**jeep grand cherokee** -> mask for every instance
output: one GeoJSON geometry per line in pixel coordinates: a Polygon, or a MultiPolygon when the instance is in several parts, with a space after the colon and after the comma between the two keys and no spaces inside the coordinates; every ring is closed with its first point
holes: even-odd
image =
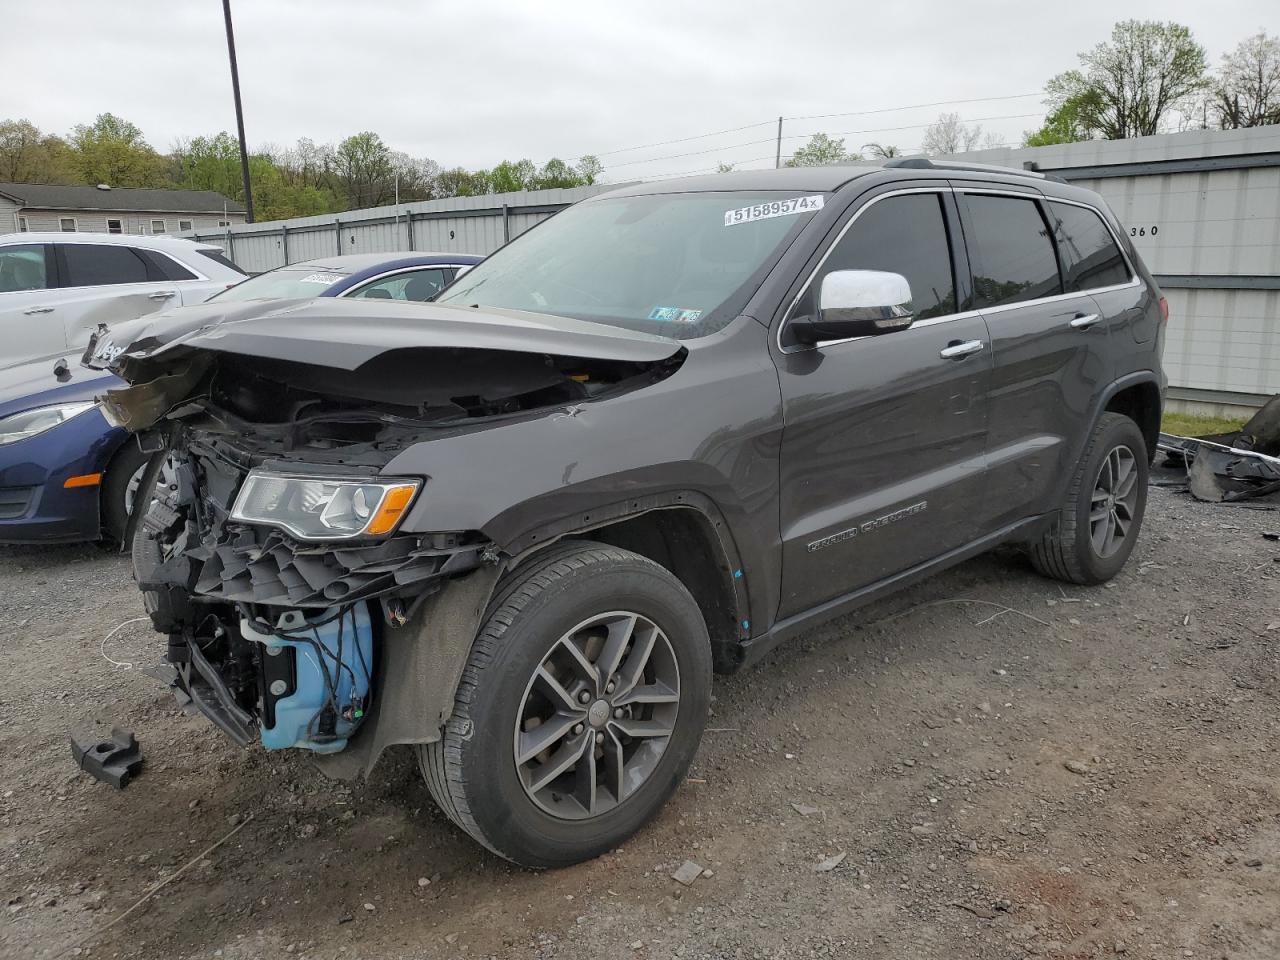
{"type": "Polygon", "coordinates": [[[707,717],[712,674],[742,668],[788,637],[998,544],[1022,544],[1041,574],[1091,585],[1116,575],[1139,535],[1161,409],[1165,300],[1099,196],[1035,173],[917,161],[731,174],[625,187],[572,206],[495,253],[427,304],[330,300],[172,313],[120,344],[96,343],[89,351],[131,384],[101,399],[112,420],[135,431],[155,470],[172,454],[178,478],[140,521],[134,542],[135,571],[156,629],[168,637],[167,674],[180,700],[242,744],[310,750],[334,776],[366,772],[389,744],[413,744],[433,797],[456,824],[497,854],[534,868],[570,864],[614,848],[656,812],[684,777],[707,717]]]}

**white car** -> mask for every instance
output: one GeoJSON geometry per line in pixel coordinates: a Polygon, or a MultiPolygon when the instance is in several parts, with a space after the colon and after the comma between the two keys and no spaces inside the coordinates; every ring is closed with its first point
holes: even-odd
{"type": "Polygon", "coordinates": [[[86,347],[90,335],[100,323],[112,324],[175,306],[197,304],[245,279],[245,274],[212,245],[177,238],[86,233],[19,233],[0,236],[0,368],[62,351],[73,351],[86,347]]]}

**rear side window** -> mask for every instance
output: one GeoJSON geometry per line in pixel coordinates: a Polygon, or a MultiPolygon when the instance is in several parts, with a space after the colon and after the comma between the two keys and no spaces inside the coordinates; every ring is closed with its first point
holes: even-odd
{"type": "Polygon", "coordinates": [[[244,271],[222,253],[222,251],[216,248],[201,248],[197,252],[204,257],[227,268],[235,271],[244,275],[244,271]]]}
{"type": "Polygon", "coordinates": [[[0,247],[0,293],[5,293],[47,289],[48,284],[47,264],[43,244],[19,244],[0,247]]]}
{"type": "Polygon", "coordinates": [[[1076,292],[1126,283],[1131,279],[1128,268],[1111,232],[1099,214],[1087,208],[1058,202],[1050,202],[1049,207],[1055,223],[1055,236],[1062,261],[1067,292],[1076,292]]]}
{"type": "Polygon", "coordinates": [[[63,285],[71,287],[142,283],[149,281],[147,263],[133,250],[125,246],[81,244],[64,244],[60,248],[66,268],[66,275],[63,285]]]}
{"type": "Polygon", "coordinates": [[[965,198],[969,214],[966,237],[972,265],[976,307],[982,308],[1016,303],[1063,293],[1055,250],[1046,224],[1035,201],[1009,197],[968,194],[965,198]]]}
{"type": "Polygon", "coordinates": [[[138,252],[147,262],[152,269],[153,279],[174,281],[199,279],[196,275],[185,267],[166,255],[155,251],[138,250],[138,252]]]}
{"type": "Polygon", "coordinates": [[[811,315],[816,312],[816,297],[823,276],[832,271],[854,269],[889,271],[903,275],[909,282],[916,319],[924,319],[956,312],[956,297],[948,236],[940,195],[925,193],[890,197],[874,203],[863,211],[833,249],[797,307],[796,316],[811,315]]]}

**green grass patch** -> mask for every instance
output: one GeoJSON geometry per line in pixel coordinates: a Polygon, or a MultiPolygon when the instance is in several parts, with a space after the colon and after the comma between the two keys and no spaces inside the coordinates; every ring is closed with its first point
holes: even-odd
{"type": "Polygon", "coordinates": [[[1166,413],[1163,417],[1161,427],[1162,432],[1181,436],[1196,437],[1225,433],[1239,430],[1244,425],[1245,419],[1233,419],[1172,413],[1166,413]]]}

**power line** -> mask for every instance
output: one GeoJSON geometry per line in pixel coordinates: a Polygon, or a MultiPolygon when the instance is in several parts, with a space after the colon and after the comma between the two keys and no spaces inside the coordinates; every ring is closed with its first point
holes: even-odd
{"type": "Polygon", "coordinates": [[[846,116],[867,115],[933,107],[992,101],[1010,100],[1044,95],[1044,91],[1038,91],[1031,93],[979,98],[951,100],[855,112],[791,117],[785,117],[784,120],[800,120],[823,119],[846,116]]]}
{"type": "MultiPolygon", "coordinates": [[[[783,117],[783,121],[794,121],[816,119],[826,119],[838,117],[869,115],[932,107],[1017,99],[1044,95],[1044,90],[1030,93],[979,98],[948,100],[841,113],[787,117],[783,117]]],[[[623,148],[618,148],[591,154],[597,157],[609,156],[625,152],[662,146],[672,145],[774,124],[775,118],[728,129],[623,148]]],[[[568,158],[570,162],[582,159],[585,154],[568,158]]]]}
{"type": "MultiPolygon", "coordinates": [[[[720,152],[743,147],[776,142],[774,137],[764,139],[742,142],[671,155],[633,160],[612,164],[610,170],[628,166],[720,152]]],[[[858,130],[836,132],[833,136],[848,136],[890,132],[896,132],[932,126],[936,120],[922,123],[886,128],[866,128],[858,130]]],[[[978,123],[998,120],[1021,119],[1040,116],[1039,112],[1030,114],[1005,115],[973,118],[959,121],[963,123],[978,123]]],[[[814,135],[807,133],[784,135],[782,139],[804,139],[814,135]]]]}

